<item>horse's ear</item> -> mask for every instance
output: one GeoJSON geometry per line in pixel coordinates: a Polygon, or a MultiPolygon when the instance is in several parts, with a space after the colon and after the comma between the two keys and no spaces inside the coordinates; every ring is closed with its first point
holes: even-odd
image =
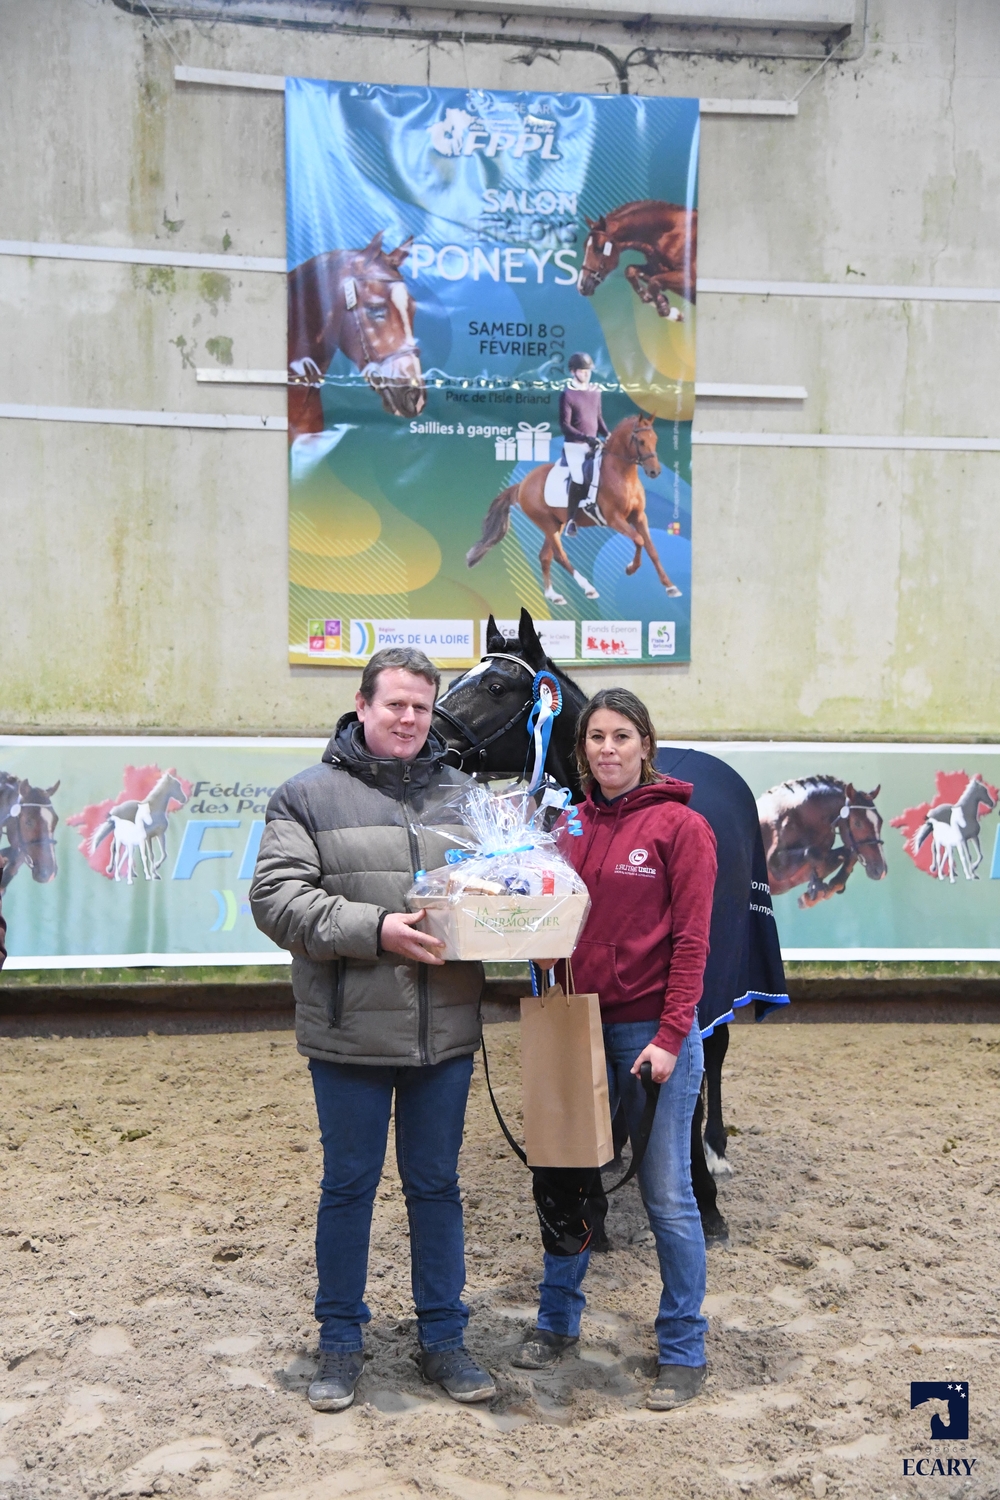
{"type": "Polygon", "coordinates": [[[538,669],[545,665],[547,658],[538,636],[532,617],[523,606],[520,613],[518,633],[518,638],[521,651],[527,663],[538,669]]]}
{"type": "Polygon", "coordinates": [[[597,221],[591,220],[588,216],[584,215],[584,220],[589,230],[595,229],[597,225],[597,221]]]}
{"type": "Polygon", "coordinates": [[[415,236],[411,235],[396,248],[396,249],[386,254],[385,259],[397,270],[410,253],[415,236]]]}
{"type": "Polygon", "coordinates": [[[496,624],[493,614],[491,613],[487,621],[486,640],[486,652],[504,651],[507,643],[505,637],[496,624]]]}
{"type": "Polygon", "coordinates": [[[23,799],[29,795],[31,787],[30,781],[27,779],[23,779],[18,782],[18,790],[20,798],[23,799]]]}
{"type": "Polygon", "coordinates": [[[867,794],[873,801],[877,798],[880,793],[881,789],[880,783],[874,790],[867,794]]]}
{"type": "Polygon", "coordinates": [[[46,789],[45,794],[46,796],[51,798],[59,788],[62,780],[57,780],[57,782],[50,787],[46,789]]]}
{"type": "Polygon", "coordinates": [[[369,262],[375,260],[378,256],[382,254],[382,243],[384,231],[377,232],[363,252],[364,258],[369,262]]]}

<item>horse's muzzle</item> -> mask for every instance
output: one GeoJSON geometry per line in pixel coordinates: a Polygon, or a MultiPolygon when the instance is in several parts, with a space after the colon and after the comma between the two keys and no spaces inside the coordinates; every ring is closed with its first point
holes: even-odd
{"type": "Polygon", "coordinates": [[[415,347],[402,351],[397,351],[380,362],[371,362],[362,372],[365,379],[379,395],[386,411],[391,415],[408,418],[416,417],[425,409],[427,394],[417,349],[415,347]]]}
{"type": "Polygon", "coordinates": [[[659,476],[662,470],[662,466],[657,458],[652,455],[642,461],[642,468],[647,477],[651,478],[655,478],[659,476]]]}
{"type": "Polygon", "coordinates": [[[593,272],[582,270],[579,277],[578,288],[581,294],[588,297],[593,295],[600,283],[600,278],[593,272]]]}

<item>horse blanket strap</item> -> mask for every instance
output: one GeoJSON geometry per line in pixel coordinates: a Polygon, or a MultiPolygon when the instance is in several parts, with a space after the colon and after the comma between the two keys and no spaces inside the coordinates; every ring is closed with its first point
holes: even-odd
{"type": "Polygon", "coordinates": [[[499,1125],[508,1143],[515,1154],[526,1167],[528,1165],[526,1154],[516,1141],[509,1129],[503,1117],[493,1091],[490,1079],[487,1052],[484,1037],[482,1043],[482,1052],[485,1078],[491,1103],[499,1125]]]}
{"type": "Polygon", "coordinates": [[[644,1108],[638,1129],[637,1138],[632,1141],[632,1156],[630,1164],[625,1174],[613,1187],[606,1189],[608,1193],[616,1191],[628,1183],[637,1173],[643,1162],[650,1138],[661,1085],[653,1082],[651,1064],[647,1061],[641,1064],[640,1078],[646,1097],[644,1108]]]}

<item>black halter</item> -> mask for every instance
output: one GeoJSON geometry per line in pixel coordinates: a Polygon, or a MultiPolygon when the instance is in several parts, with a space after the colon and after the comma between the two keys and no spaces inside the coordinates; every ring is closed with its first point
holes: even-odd
{"type": "MultiPolygon", "coordinates": [[[[460,733],[467,743],[467,749],[460,752],[462,761],[473,755],[478,755],[481,770],[485,770],[488,748],[529,714],[534,700],[533,691],[519,710],[499,728],[485,737],[480,737],[452,712],[442,707],[444,701],[454,689],[450,689],[434,707],[434,713],[438,715],[452,728],[460,733]]],[[[498,659],[511,661],[529,675],[533,684],[535,675],[531,667],[520,658],[506,652],[488,652],[481,659],[482,663],[498,659]]],[[[464,682],[464,678],[455,684],[455,689],[464,682]]]]}

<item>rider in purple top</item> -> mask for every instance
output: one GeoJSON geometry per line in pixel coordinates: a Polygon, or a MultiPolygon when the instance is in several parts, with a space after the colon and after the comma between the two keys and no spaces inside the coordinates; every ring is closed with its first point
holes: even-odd
{"type": "Polygon", "coordinates": [[[560,395],[559,419],[564,438],[563,450],[570,473],[568,492],[568,511],[564,534],[569,538],[577,534],[576,516],[580,504],[587,496],[592,482],[594,457],[600,440],[610,434],[601,414],[601,391],[590,386],[594,363],[590,355],[585,353],[574,353],[567,363],[573,379],[560,395]]]}

